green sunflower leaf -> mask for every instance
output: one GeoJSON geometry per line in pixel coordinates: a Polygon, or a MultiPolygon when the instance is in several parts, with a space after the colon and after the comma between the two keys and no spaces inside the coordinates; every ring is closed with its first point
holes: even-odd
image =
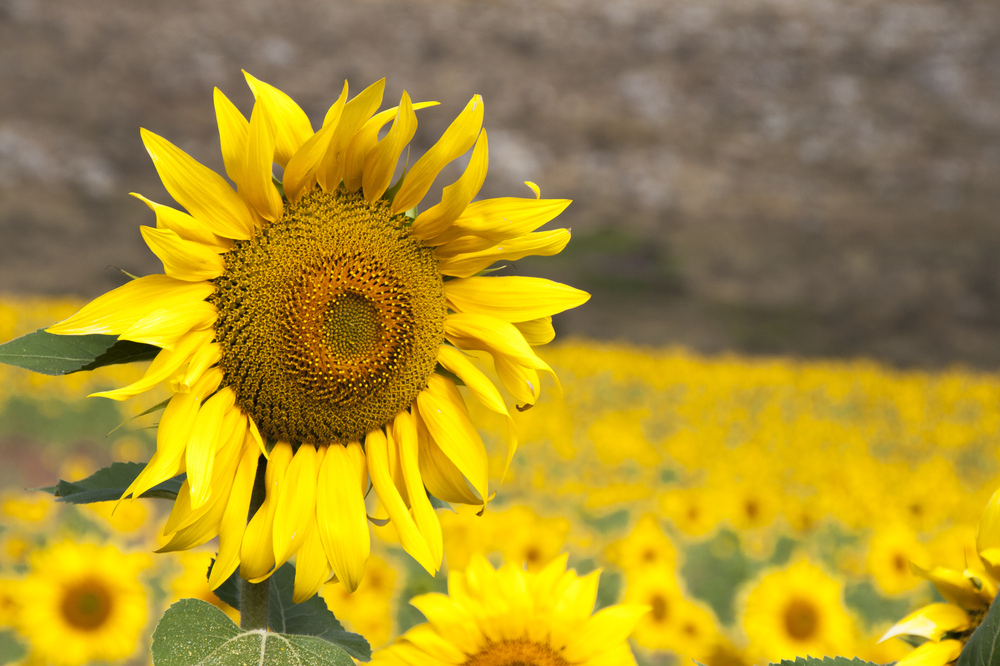
{"type": "Polygon", "coordinates": [[[26,656],[28,651],[18,638],[15,632],[8,630],[2,630],[0,633],[0,665],[19,662],[26,656]]]}
{"type": "MultiPolygon", "coordinates": [[[[101,469],[85,479],[75,482],[59,481],[56,485],[39,489],[55,496],[58,501],[76,504],[82,504],[106,501],[117,501],[145,467],[147,463],[117,462],[109,466],[101,469]]],[[[145,498],[175,499],[186,476],[180,475],[156,485],[140,496],[145,498]]]]}
{"type": "Polygon", "coordinates": [[[64,375],[111,365],[152,360],[161,349],[151,345],[127,341],[121,341],[110,335],[89,335],[71,336],[55,335],[40,329],[0,345],[0,363],[6,364],[49,375],[64,375]]]}
{"type": "Polygon", "coordinates": [[[170,606],[158,623],[153,635],[152,652],[154,666],[242,666],[246,664],[266,664],[270,666],[353,666],[353,661],[347,652],[328,642],[313,636],[283,634],[260,630],[244,632],[220,610],[207,602],[195,599],[184,599],[170,606]]]}
{"type": "Polygon", "coordinates": [[[982,623],[971,636],[959,656],[958,661],[958,666],[1000,666],[1000,645],[997,644],[1000,637],[1000,605],[995,600],[982,623]]]}
{"type": "MultiPolygon", "coordinates": [[[[368,661],[371,657],[371,649],[364,636],[346,631],[318,594],[298,605],[292,601],[295,572],[295,567],[287,562],[270,577],[268,625],[274,631],[288,634],[314,636],[334,644],[359,660],[368,661]]],[[[239,573],[235,573],[213,592],[223,601],[234,608],[239,609],[239,573]]]]}
{"type": "Polygon", "coordinates": [[[822,658],[808,657],[797,657],[794,661],[790,660],[782,660],[779,666],[877,666],[879,665],[861,659],[857,657],[850,658],[846,657],[826,657],[822,658]]]}

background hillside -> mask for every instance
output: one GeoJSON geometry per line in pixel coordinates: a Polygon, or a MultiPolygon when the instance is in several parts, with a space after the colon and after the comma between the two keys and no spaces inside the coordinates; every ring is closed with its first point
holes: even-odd
{"type": "Polygon", "coordinates": [[[565,280],[594,292],[592,303],[559,319],[561,333],[658,344],[681,343],[699,350],[874,357],[904,365],[933,366],[961,362],[992,368],[1000,362],[1000,187],[1000,6],[988,0],[738,0],[530,1],[369,0],[346,4],[327,0],[140,3],[127,0],[0,0],[0,293],[94,296],[121,281],[114,266],[142,274],[159,270],[135,226],[152,223],[152,215],[129,191],[168,202],[139,139],[139,126],[162,134],[214,168],[220,166],[211,91],[217,85],[246,112],[251,102],[240,68],[285,90],[318,119],[349,78],[353,92],[386,75],[388,101],[406,88],[415,99],[439,99],[443,106],[422,112],[415,148],[427,148],[474,92],[485,97],[492,164],[483,196],[530,195],[521,180],[538,181],[545,196],[576,200],[560,221],[574,230],[574,241],[559,260],[521,261],[513,270],[565,280]]]}

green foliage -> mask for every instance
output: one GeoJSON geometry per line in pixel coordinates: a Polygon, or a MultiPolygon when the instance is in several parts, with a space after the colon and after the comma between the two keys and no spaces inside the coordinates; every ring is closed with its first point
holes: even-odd
{"type": "MultiPolygon", "coordinates": [[[[131,462],[125,463],[117,462],[108,467],[102,468],[86,479],[76,482],[59,481],[57,485],[40,489],[54,495],[61,502],[80,504],[118,500],[147,464],[131,462]]],[[[140,496],[147,498],[175,499],[184,480],[184,474],[158,484],[140,496]]]]}
{"type": "Polygon", "coordinates": [[[0,665],[19,662],[26,656],[27,652],[24,646],[18,640],[14,631],[5,630],[0,632],[0,665]]]}
{"type": "Polygon", "coordinates": [[[997,644],[1000,637],[1000,605],[995,600],[982,623],[971,636],[961,653],[958,660],[958,666],[1000,666],[1000,649],[997,644]]]}
{"type": "Polygon", "coordinates": [[[354,666],[348,653],[332,644],[316,637],[275,633],[260,630],[244,632],[220,610],[206,602],[194,599],[185,599],[172,605],[163,616],[154,631],[152,645],[153,662],[155,666],[241,666],[248,664],[315,666],[327,665],[338,666],[354,666]]]}
{"type": "MultiPolygon", "coordinates": [[[[371,649],[366,639],[360,635],[346,631],[326,605],[325,601],[318,595],[296,605],[292,600],[296,567],[286,562],[269,578],[268,625],[273,631],[286,634],[313,636],[329,642],[341,648],[352,656],[367,662],[371,657],[371,649]]],[[[235,573],[214,592],[223,601],[238,610],[240,602],[238,573],[235,573]]]]}
{"type": "Polygon", "coordinates": [[[161,349],[151,345],[127,341],[119,341],[115,335],[85,335],[73,336],[55,335],[41,329],[0,345],[0,362],[49,375],[64,375],[110,365],[152,360],[161,349]]]}

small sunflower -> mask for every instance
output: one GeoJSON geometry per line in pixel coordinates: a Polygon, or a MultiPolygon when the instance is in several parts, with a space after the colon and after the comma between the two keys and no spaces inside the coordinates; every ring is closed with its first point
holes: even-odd
{"type": "Polygon", "coordinates": [[[637,645],[656,650],[669,650],[687,660],[692,659],[703,663],[711,654],[718,641],[719,633],[716,620],[711,612],[686,599],[672,571],[662,567],[647,567],[629,573],[624,599],[626,603],[641,604],[650,607],[650,612],[641,618],[632,635],[637,645]]]}
{"type": "Polygon", "coordinates": [[[566,571],[566,555],[561,556],[537,573],[530,573],[509,563],[496,570],[481,556],[476,555],[464,573],[451,573],[448,579],[449,595],[434,593],[415,597],[410,602],[428,618],[428,622],[410,629],[392,645],[376,653],[372,660],[373,665],[470,666],[635,666],[635,661],[626,639],[649,607],[626,604],[605,608],[592,615],[597,592],[599,571],[579,578],[574,571],[566,571]]]}
{"type": "Polygon", "coordinates": [[[138,574],[150,564],[148,556],[140,554],[125,555],[113,547],[66,542],[32,553],[30,574],[19,584],[19,594],[32,602],[21,606],[14,625],[32,644],[32,653],[28,660],[59,666],[75,666],[97,660],[117,660],[125,658],[135,651],[139,635],[146,621],[147,603],[144,587],[137,579],[138,574]]]}
{"type": "Polygon", "coordinates": [[[156,453],[125,495],[135,497],[162,481],[185,472],[187,476],[164,530],[173,537],[164,550],[190,549],[219,535],[219,555],[210,580],[214,588],[235,571],[258,583],[296,554],[295,600],[312,596],[333,574],[352,591],[359,584],[371,545],[364,500],[370,483],[405,548],[427,571],[436,572],[442,561],[441,529],[426,491],[448,502],[484,505],[489,497],[486,453],[455,380],[508,422],[508,464],[517,441],[504,397],[472,358],[489,363],[517,406],[535,404],[540,392],[539,373],[553,373],[531,348],[554,338],[551,315],[584,303],[590,296],[570,287],[539,278],[477,275],[496,262],[559,253],[569,240],[569,230],[535,231],[558,215],[570,202],[536,197],[473,200],[485,179],[488,152],[481,97],[475,96],[434,146],[392,184],[399,159],[416,130],[416,105],[404,91],[399,105],[379,113],[385,83],[380,80],[348,101],[347,84],[316,131],[302,109],[283,92],[247,74],[256,102],[249,120],[217,89],[215,99],[225,170],[235,187],[163,138],[142,129],[142,139],[167,190],[188,213],[139,197],[155,212],[157,227],[141,227],[148,246],[163,262],[165,273],[138,278],[98,298],[48,331],[65,335],[106,334],[163,348],[142,378],[128,387],[96,394],[121,401],[166,382],[173,394],[159,422],[156,453]],[[468,166],[457,181],[443,188],[440,203],[414,213],[444,166],[471,150],[468,166]],[[247,525],[246,518],[260,454],[266,457],[266,499],[247,525]],[[272,174],[275,162],[283,169],[280,181],[272,174]]]}
{"type": "Polygon", "coordinates": [[[903,618],[881,637],[880,642],[893,637],[907,636],[916,641],[925,641],[897,662],[899,666],[943,666],[957,660],[965,644],[984,619],[1000,588],[1000,489],[991,498],[982,516],[976,542],[977,549],[983,568],[971,566],[961,571],[940,566],[927,570],[911,563],[913,573],[932,582],[946,602],[930,604],[903,618]]]}
{"type": "Polygon", "coordinates": [[[921,579],[911,571],[910,560],[926,563],[928,558],[927,549],[916,537],[911,529],[901,524],[896,525],[878,528],[871,540],[867,558],[867,570],[871,574],[880,590],[887,595],[897,595],[911,590],[921,583],[921,579]]]}
{"type": "Polygon", "coordinates": [[[751,649],[770,661],[806,656],[822,657],[848,653],[855,639],[855,624],[843,607],[841,584],[807,561],[801,560],[788,568],[765,575],[748,595],[744,617],[745,630],[751,641],[751,649]]]}

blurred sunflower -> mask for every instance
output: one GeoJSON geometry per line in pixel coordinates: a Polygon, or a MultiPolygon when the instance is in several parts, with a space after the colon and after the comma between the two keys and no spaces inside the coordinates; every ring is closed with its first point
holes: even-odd
{"type": "Polygon", "coordinates": [[[537,573],[530,573],[509,563],[496,570],[481,555],[475,555],[465,573],[451,573],[448,578],[449,594],[432,593],[415,597],[410,602],[427,617],[428,622],[412,628],[391,645],[373,655],[372,665],[432,665],[463,664],[467,666],[533,665],[572,666],[624,666],[636,664],[626,639],[649,607],[627,604],[605,608],[592,615],[597,593],[599,571],[582,577],[566,569],[567,558],[564,554],[537,573]]]}
{"type": "Polygon", "coordinates": [[[426,492],[449,502],[484,505],[488,498],[486,453],[454,380],[508,422],[508,463],[517,443],[512,420],[499,390],[464,351],[488,360],[518,406],[535,404],[540,392],[539,372],[553,373],[531,348],[554,338],[551,315],[586,302],[586,292],[538,278],[476,276],[498,261],[559,253],[569,240],[569,230],[534,231],[561,213],[569,201],[534,198],[499,198],[472,202],[485,179],[488,152],[481,97],[475,96],[434,146],[392,185],[399,158],[416,131],[415,105],[404,91],[399,106],[374,114],[382,101],[384,80],[348,100],[347,84],[316,132],[300,107],[283,92],[247,74],[256,102],[249,120],[217,89],[214,97],[226,172],[237,188],[160,136],[142,129],[142,139],[168,192],[188,213],[141,198],[156,214],[157,226],[141,228],[148,246],[163,262],[164,274],[138,278],[98,298],[48,331],[64,335],[106,334],[163,348],[138,382],[96,395],[123,400],[167,381],[173,394],[159,422],[156,453],[125,494],[137,497],[158,483],[184,472],[188,475],[164,531],[174,536],[163,550],[189,549],[219,535],[219,553],[210,584],[220,585],[238,566],[242,577],[258,583],[296,554],[295,601],[312,596],[333,574],[352,591],[359,584],[371,545],[364,500],[370,483],[406,549],[427,571],[436,572],[442,561],[441,529],[426,492]],[[440,202],[417,215],[415,211],[443,167],[472,149],[464,175],[443,189],[440,202]],[[266,456],[266,499],[247,524],[246,520],[260,452],[266,456]],[[280,181],[273,175],[274,162],[283,169],[280,181]]]}
{"type": "Polygon", "coordinates": [[[637,645],[656,650],[669,650],[684,658],[704,662],[712,653],[718,641],[719,633],[715,619],[711,612],[685,599],[672,571],[665,568],[651,568],[647,567],[631,572],[623,602],[648,606],[651,611],[640,619],[632,635],[637,645]]]}
{"type": "Polygon", "coordinates": [[[1000,489],[994,493],[985,510],[980,523],[976,543],[978,553],[984,568],[972,566],[961,571],[940,566],[927,570],[911,564],[914,573],[932,582],[947,603],[932,603],[903,618],[881,637],[880,642],[893,637],[907,636],[916,641],[925,641],[897,662],[899,666],[943,666],[957,660],[966,642],[985,617],[998,592],[1000,577],[1000,489]]]}
{"type": "Polygon", "coordinates": [[[816,567],[803,559],[788,568],[765,575],[747,597],[744,619],[745,630],[751,641],[751,649],[770,661],[775,661],[809,655],[817,657],[852,653],[855,636],[854,622],[844,609],[842,601],[842,585],[816,567]]]}
{"type": "Polygon", "coordinates": [[[927,549],[916,537],[912,530],[900,524],[877,528],[870,542],[867,560],[867,570],[871,574],[880,590],[887,595],[895,595],[911,590],[921,582],[921,579],[912,573],[910,565],[911,560],[925,564],[928,558],[927,549]]]}
{"type": "Polygon", "coordinates": [[[18,609],[13,625],[32,643],[29,661],[64,666],[74,666],[97,660],[117,660],[125,658],[135,651],[139,635],[146,621],[147,603],[144,587],[137,579],[138,574],[150,564],[148,556],[140,554],[127,555],[110,546],[64,542],[32,554],[30,574],[18,585],[19,596],[32,601],[18,609]]]}

